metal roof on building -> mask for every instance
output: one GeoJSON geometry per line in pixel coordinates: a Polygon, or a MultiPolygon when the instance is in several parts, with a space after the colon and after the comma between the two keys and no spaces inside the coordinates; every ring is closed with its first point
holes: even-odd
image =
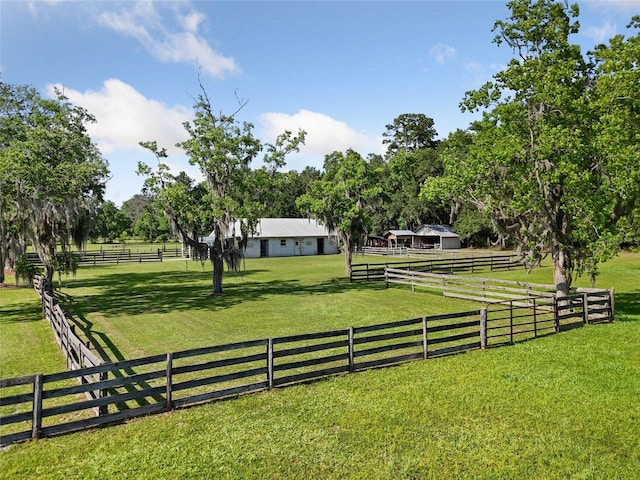
{"type": "Polygon", "coordinates": [[[423,225],[419,228],[418,228],[415,234],[417,236],[436,236],[444,238],[457,238],[458,236],[456,233],[452,232],[449,226],[445,225],[423,225]]]}
{"type": "MultiPolygon", "coordinates": [[[[328,237],[330,233],[326,226],[319,222],[305,218],[263,218],[258,221],[256,229],[256,233],[248,236],[251,238],[287,238],[328,237]]],[[[240,222],[236,221],[230,231],[240,232],[240,222]]]]}
{"type": "Polygon", "coordinates": [[[397,237],[402,236],[412,236],[416,234],[413,231],[409,230],[390,230],[384,234],[386,235],[384,236],[393,235],[397,237]]]}

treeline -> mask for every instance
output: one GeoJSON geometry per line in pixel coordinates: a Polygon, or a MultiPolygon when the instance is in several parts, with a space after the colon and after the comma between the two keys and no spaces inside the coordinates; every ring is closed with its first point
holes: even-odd
{"type": "MultiPolygon", "coordinates": [[[[369,154],[363,161],[366,166],[367,182],[377,187],[375,195],[368,199],[366,206],[369,218],[367,229],[369,234],[380,235],[391,229],[415,229],[424,224],[453,222],[456,231],[460,231],[463,240],[473,245],[486,245],[487,239],[494,239],[498,236],[492,229],[491,224],[475,211],[452,215],[451,206],[439,201],[426,201],[420,197],[421,186],[429,178],[443,175],[444,170],[438,147],[443,143],[438,141],[433,119],[423,114],[412,113],[399,115],[386,129],[383,135],[388,148],[385,155],[369,154]]],[[[90,236],[92,240],[109,242],[133,236],[148,241],[165,241],[173,234],[162,207],[152,189],[146,189],[128,200],[119,208],[111,201],[104,202],[98,209],[92,225],[90,236]]],[[[331,173],[341,152],[335,152],[327,156],[322,169],[307,166],[300,172],[295,170],[266,172],[260,169],[247,171],[247,184],[263,187],[254,189],[254,200],[262,202],[263,217],[272,218],[298,218],[307,216],[308,212],[297,200],[311,191],[312,185],[331,173]],[[263,190],[269,191],[269,195],[265,197],[263,190]]],[[[206,191],[206,185],[198,184],[182,172],[166,179],[167,183],[176,182],[191,190],[206,191]]]]}

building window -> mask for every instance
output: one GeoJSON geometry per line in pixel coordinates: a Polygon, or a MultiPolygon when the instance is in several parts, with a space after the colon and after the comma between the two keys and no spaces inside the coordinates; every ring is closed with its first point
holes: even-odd
{"type": "Polygon", "coordinates": [[[281,239],[280,241],[280,245],[281,247],[285,247],[287,243],[287,240],[285,239],[281,239]]]}

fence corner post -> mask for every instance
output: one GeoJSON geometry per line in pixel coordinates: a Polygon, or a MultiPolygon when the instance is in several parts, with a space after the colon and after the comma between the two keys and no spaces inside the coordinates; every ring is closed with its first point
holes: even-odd
{"type": "Polygon", "coordinates": [[[609,292],[610,308],[610,320],[608,321],[612,322],[614,321],[615,309],[615,289],[612,287],[609,292]]]}
{"type": "Polygon", "coordinates": [[[584,292],[582,296],[583,310],[583,322],[585,325],[589,323],[589,312],[588,297],[588,293],[584,292]]]}
{"type": "Polygon", "coordinates": [[[32,438],[36,439],[40,438],[42,423],[42,405],[43,383],[43,374],[37,374],[34,379],[33,402],[32,438]]]}
{"type": "Polygon", "coordinates": [[[484,307],[480,309],[480,345],[481,349],[487,349],[487,309],[488,308],[484,307]]]}
{"type": "Polygon", "coordinates": [[[557,295],[554,295],[553,300],[553,304],[552,302],[553,307],[554,321],[554,325],[555,333],[558,333],[560,330],[559,314],[558,309],[558,300],[557,295]]]}

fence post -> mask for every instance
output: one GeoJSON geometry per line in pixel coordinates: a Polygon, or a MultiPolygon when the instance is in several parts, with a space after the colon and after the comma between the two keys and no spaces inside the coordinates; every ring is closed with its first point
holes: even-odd
{"type": "Polygon", "coordinates": [[[537,336],[537,314],[536,299],[537,298],[533,297],[533,314],[534,334],[534,338],[538,337],[537,336]]]}
{"type": "MultiPolygon", "coordinates": [[[[108,414],[108,405],[102,405],[98,407],[98,416],[100,416],[108,414]]],[[[107,398],[108,394],[108,390],[109,389],[105,388],[100,389],[98,394],[99,398],[107,398]]],[[[100,382],[106,381],[108,378],[108,372],[100,372],[99,377],[100,382]]]]}
{"type": "Polygon", "coordinates": [[[41,429],[42,423],[42,403],[43,381],[43,374],[37,374],[34,379],[33,404],[32,436],[33,439],[37,439],[40,438],[41,429]]]}
{"type": "Polygon", "coordinates": [[[480,345],[481,349],[487,349],[487,308],[485,307],[480,309],[480,345]]]}
{"type": "Polygon", "coordinates": [[[583,323],[588,325],[589,321],[589,316],[588,297],[588,293],[583,293],[582,297],[583,309],[583,323]]]}
{"type": "Polygon", "coordinates": [[[173,407],[172,396],[172,371],[173,353],[167,353],[166,366],[166,407],[165,407],[167,411],[171,411],[173,407]]]}
{"type": "Polygon", "coordinates": [[[614,321],[615,307],[615,291],[613,287],[612,287],[609,292],[610,315],[609,321],[612,322],[614,321]]]}
{"type": "Polygon", "coordinates": [[[354,329],[352,326],[348,328],[348,366],[349,372],[354,372],[355,368],[354,357],[354,329]]]}
{"type": "Polygon", "coordinates": [[[509,311],[510,325],[510,343],[514,343],[513,336],[514,332],[513,331],[513,300],[510,300],[509,303],[510,307],[509,311]]]}
{"type": "Polygon", "coordinates": [[[558,309],[558,303],[557,296],[554,296],[553,299],[553,304],[552,302],[554,317],[554,325],[555,333],[558,333],[560,330],[559,316],[558,309]]]}
{"type": "Polygon", "coordinates": [[[273,339],[269,337],[267,345],[267,376],[268,388],[270,391],[273,387],[274,383],[273,356],[273,339]]]}
{"type": "Polygon", "coordinates": [[[422,320],[423,338],[423,357],[425,360],[428,359],[428,348],[427,327],[427,317],[423,316],[422,320]]]}

